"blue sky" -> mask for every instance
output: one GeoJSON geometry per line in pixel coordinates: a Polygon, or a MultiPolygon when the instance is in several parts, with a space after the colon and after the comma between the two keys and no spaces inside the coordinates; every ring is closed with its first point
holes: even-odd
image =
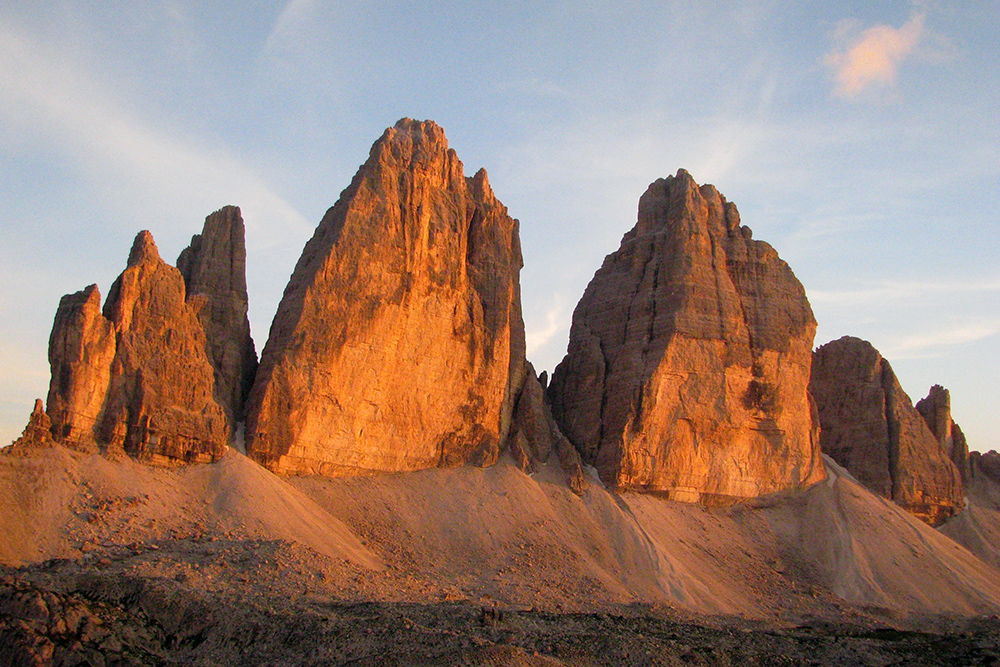
{"type": "Polygon", "coordinates": [[[173,261],[210,212],[230,203],[241,206],[246,220],[252,328],[260,350],[285,283],[304,244],[386,126],[405,116],[441,123],[470,175],[485,166],[496,194],[520,220],[525,262],[521,280],[530,358],[538,368],[551,370],[564,353],[572,311],[593,273],[634,223],[637,200],[650,182],[684,168],[734,201],[754,236],[772,243],[805,285],[819,323],[817,345],[849,333],[870,340],[888,358],[914,401],[936,382],[951,388],[954,415],[976,449],[998,448],[1000,409],[1000,57],[1000,2],[574,2],[560,3],[251,1],[240,3],[176,0],[124,3],[54,1],[0,5],[0,309],[0,442],[16,436],[48,382],[47,339],[59,297],[96,281],[103,295],[123,267],[134,233],[149,228],[167,261],[173,261]]]}

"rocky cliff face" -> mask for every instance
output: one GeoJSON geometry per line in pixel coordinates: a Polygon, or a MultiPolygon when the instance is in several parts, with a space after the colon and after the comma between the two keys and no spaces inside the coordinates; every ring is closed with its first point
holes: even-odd
{"type": "Polygon", "coordinates": [[[768,244],[752,240],[749,228],[741,226],[738,211],[711,186],[699,187],[683,169],[676,176],[654,182],[640,199],[637,225],[623,237],[620,249],[606,258],[574,312],[568,354],[556,369],[549,392],[556,420],[587,462],[596,466],[605,484],[617,489],[659,492],[677,500],[710,502],[749,497],[809,485],[825,477],[807,388],[815,321],[802,287],[789,268],[768,244]]]}
{"type": "Polygon", "coordinates": [[[970,475],[974,477],[981,475],[986,477],[1000,485],[1000,453],[994,450],[983,453],[975,452],[970,453],[969,461],[970,475]]]}
{"type": "MultiPolygon", "coordinates": [[[[821,425],[822,449],[872,491],[897,503],[931,525],[936,525],[961,510],[964,502],[963,487],[959,471],[938,439],[902,389],[889,364],[870,343],[853,337],[845,337],[820,347],[815,351],[810,390],[816,401],[821,425]]],[[[924,410],[934,414],[935,425],[944,415],[927,403],[924,410]]]]}
{"type": "Polygon", "coordinates": [[[96,285],[91,285],[84,290],[62,297],[55,318],[49,342],[48,356],[51,370],[51,377],[47,400],[47,413],[51,418],[53,435],[60,442],[72,448],[84,451],[97,451],[95,427],[102,414],[110,383],[117,342],[114,325],[102,315],[100,294],[96,285]]]}
{"type": "Polygon", "coordinates": [[[254,458],[276,472],[334,475],[493,463],[508,435],[515,398],[524,381],[524,337],[518,278],[522,263],[517,225],[491,191],[484,170],[469,179],[437,124],[404,119],[384,133],[351,183],[324,218],[304,250],[277,311],[248,404],[247,451],[254,458]]]}
{"type": "Polygon", "coordinates": [[[918,401],[915,407],[924,419],[939,445],[960,472],[963,482],[968,481],[970,474],[968,445],[962,430],[951,418],[950,405],[950,392],[945,388],[939,385],[933,385],[930,390],[928,396],[918,401]]]}
{"type": "Polygon", "coordinates": [[[84,449],[121,449],[139,460],[166,465],[217,460],[225,451],[229,433],[225,412],[214,398],[214,374],[206,353],[207,341],[196,308],[186,302],[185,283],[179,271],[163,262],[148,231],[136,236],[126,268],[112,286],[102,313],[96,285],[62,299],[50,339],[49,355],[52,375],[47,403],[52,432],[58,442],[84,449]]]}
{"type": "Polygon", "coordinates": [[[188,302],[196,309],[207,339],[209,359],[214,369],[216,397],[226,410],[232,422],[243,418],[245,400],[252,385],[257,365],[257,358],[250,332],[246,278],[245,228],[240,209],[234,206],[227,206],[207,217],[201,234],[193,237],[190,245],[178,256],[177,265],[184,279],[188,302]]]}

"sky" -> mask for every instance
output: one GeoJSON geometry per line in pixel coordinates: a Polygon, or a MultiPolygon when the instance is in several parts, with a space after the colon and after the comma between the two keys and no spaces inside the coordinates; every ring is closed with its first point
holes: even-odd
{"type": "Polygon", "coordinates": [[[327,208],[333,205],[382,131],[403,116],[439,122],[470,175],[485,166],[496,195],[519,221],[524,258],[521,285],[529,358],[538,370],[552,370],[565,353],[572,311],[597,268],[635,222],[638,199],[649,183],[685,167],[699,183],[711,183],[740,209],[742,221],[789,263],[806,290],[819,324],[816,345],[850,334],[870,341],[888,359],[914,402],[936,383],[951,389],[953,414],[976,450],[1000,449],[1000,42],[1000,1],[610,2],[383,2],[152,0],[140,3],[89,1],[8,2],[0,3],[0,325],[0,443],[16,438],[48,384],[47,342],[59,297],[96,282],[105,296],[140,229],[150,229],[164,258],[172,263],[211,212],[231,203],[241,207],[246,221],[251,324],[259,352],[297,257],[327,208]]]}

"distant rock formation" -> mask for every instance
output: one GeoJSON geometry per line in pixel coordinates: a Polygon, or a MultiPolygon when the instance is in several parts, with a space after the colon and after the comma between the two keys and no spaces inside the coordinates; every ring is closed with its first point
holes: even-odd
{"type": "Polygon", "coordinates": [[[991,450],[985,453],[975,452],[970,453],[969,461],[970,475],[974,477],[982,475],[1000,485],[1000,453],[994,450],[991,450]]]}
{"type": "Polygon", "coordinates": [[[484,170],[466,179],[462,165],[437,124],[404,119],[385,132],[337,203],[327,212],[299,260],[275,316],[248,403],[246,439],[248,454],[275,472],[338,475],[494,463],[509,433],[514,404],[525,377],[525,348],[518,277],[522,262],[517,223],[493,194],[484,170]]]}
{"type": "Polygon", "coordinates": [[[970,475],[969,460],[969,448],[965,437],[960,427],[951,419],[950,404],[950,392],[945,388],[939,385],[933,385],[930,390],[928,396],[918,401],[915,407],[924,419],[942,449],[960,472],[963,482],[967,481],[970,475]]]}
{"type": "Polygon", "coordinates": [[[184,278],[188,302],[196,309],[207,338],[209,359],[215,371],[215,393],[233,423],[243,419],[245,401],[252,385],[257,365],[257,358],[249,326],[246,275],[245,229],[240,209],[234,206],[227,206],[206,217],[202,234],[193,236],[191,243],[178,257],[177,266],[184,278]]]}
{"type": "Polygon", "coordinates": [[[189,304],[185,299],[185,284],[180,272],[162,261],[149,231],[137,234],[124,272],[115,280],[101,314],[97,286],[62,298],[50,338],[49,357],[52,375],[47,403],[52,433],[57,441],[82,450],[122,450],[141,461],[164,465],[217,460],[225,453],[229,432],[225,411],[214,398],[214,373],[206,352],[208,345],[198,314],[203,303],[189,304]]]}
{"type": "MultiPolygon", "coordinates": [[[[814,354],[810,390],[817,404],[821,427],[821,442],[823,450],[873,492],[892,500],[929,524],[936,525],[960,511],[964,503],[964,493],[960,473],[941,444],[903,390],[889,364],[869,342],[853,337],[844,337],[819,347],[814,354]]],[[[930,402],[924,408],[943,419],[930,402]]]]}
{"type": "Polygon", "coordinates": [[[595,465],[604,483],[615,489],[657,492],[681,501],[722,502],[806,486],[825,478],[813,411],[807,391],[815,321],[801,284],[769,244],[751,239],[750,229],[741,225],[736,206],[726,201],[712,185],[698,186],[683,169],[675,176],[653,182],[640,200],[637,225],[625,235],[618,251],[607,256],[574,312],[567,357],[556,367],[549,390],[555,419],[587,463],[595,465]]]}

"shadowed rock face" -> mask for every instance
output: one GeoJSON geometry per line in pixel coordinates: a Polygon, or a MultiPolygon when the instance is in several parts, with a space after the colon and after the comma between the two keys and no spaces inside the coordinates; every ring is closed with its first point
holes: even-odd
{"type": "Polygon", "coordinates": [[[202,234],[193,236],[191,243],[178,257],[177,266],[184,278],[188,302],[196,309],[207,338],[209,359],[215,371],[216,396],[233,422],[243,419],[244,404],[253,382],[257,359],[247,314],[248,308],[246,273],[245,227],[239,207],[227,206],[206,217],[202,234]]]}
{"type": "Polygon", "coordinates": [[[494,196],[483,170],[469,179],[437,124],[403,119],[384,133],[338,202],[327,212],[296,266],[275,316],[247,408],[247,450],[251,456],[276,472],[334,475],[493,463],[508,434],[514,401],[524,379],[524,336],[518,278],[522,261],[516,222],[494,196]]]}
{"type": "Polygon", "coordinates": [[[574,313],[567,355],[557,368],[549,391],[555,419],[587,463],[595,464],[603,481],[613,488],[660,492],[676,500],[709,502],[748,497],[809,485],[825,477],[807,389],[815,322],[803,289],[789,268],[768,244],[751,240],[750,230],[740,225],[738,211],[710,185],[699,187],[683,169],[676,176],[654,182],[639,201],[638,222],[592,279],[574,313]]]}
{"type": "Polygon", "coordinates": [[[903,390],[889,364],[869,342],[852,337],[845,337],[817,348],[814,357],[810,390],[816,401],[821,425],[822,449],[872,491],[895,502],[929,524],[935,525],[960,511],[964,503],[964,494],[960,473],[941,444],[903,390]]]}
{"type": "Polygon", "coordinates": [[[95,285],[61,300],[50,340],[49,355],[52,374],[48,399],[52,433],[59,442],[82,449],[120,449],[140,460],[165,465],[216,460],[224,454],[229,434],[225,413],[214,397],[214,374],[206,354],[207,342],[196,309],[185,301],[185,284],[179,271],[161,260],[151,235],[143,230],[135,239],[125,271],[115,280],[101,314],[99,294],[95,285]]]}
{"type": "Polygon", "coordinates": [[[991,450],[985,453],[975,452],[970,453],[969,461],[970,475],[975,478],[978,475],[982,475],[1000,485],[1000,453],[994,450],[991,450]]]}

